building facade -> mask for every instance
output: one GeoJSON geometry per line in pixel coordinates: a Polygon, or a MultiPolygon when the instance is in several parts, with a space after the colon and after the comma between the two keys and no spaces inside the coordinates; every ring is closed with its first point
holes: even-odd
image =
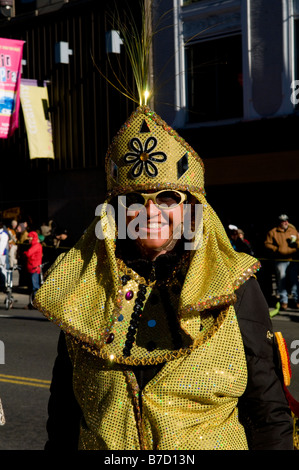
{"type": "Polygon", "coordinates": [[[156,97],[155,108],[169,123],[173,123],[178,130],[203,158],[206,170],[206,188],[209,199],[226,224],[233,223],[252,231],[252,235],[263,238],[267,229],[275,224],[278,215],[284,211],[299,227],[299,216],[297,206],[297,194],[299,175],[299,144],[297,136],[299,120],[298,110],[299,96],[299,69],[298,65],[299,49],[299,4],[298,0],[186,0],[167,0],[162,2],[156,2],[155,15],[157,19],[166,13],[165,26],[161,31],[154,53],[154,75],[159,77],[159,92],[156,97]],[[165,56],[170,58],[165,68],[165,56]]]}
{"type": "MultiPolygon", "coordinates": [[[[113,71],[118,74],[122,73],[129,85],[134,88],[134,82],[124,54],[108,52],[105,34],[111,30],[111,2],[104,0],[43,0],[29,1],[15,0],[11,18],[5,10],[0,19],[0,37],[19,39],[26,41],[24,45],[22,78],[34,79],[47,83],[55,159],[30,159],[26,130],[21,109],[19,127],[11,138],[0,141],[2,180],[0,187],[0,212],[20,205],[22,218],[32,220],[32,225],[36,226],[51,219],[68,230],[70,242],[76,240],[93,219],[97,205],[101,203],[106,192],[104,163],[106,151],[112,138],[135,106],[112,87],[102,75],[113,78],[113,71]],[[69,54],[65,62],[57,60],[56,48],[59,43],[67,44],[69,54]]],[[[134,7],[134,0],[129,4],[134,7]]]]}

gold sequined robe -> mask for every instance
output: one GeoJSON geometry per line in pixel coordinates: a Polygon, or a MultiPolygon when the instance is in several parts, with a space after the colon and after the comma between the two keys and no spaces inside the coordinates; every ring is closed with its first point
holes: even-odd
{"type": "MultiPolygon", "coordinates": [[[[60,257],[52,267],[45,282],[35,298],[35,306],[69,335],[68,346],[74,369],[74,392],[84,414],[80,435],[80,449],[247,449],[244,429],[238,422],[237,401],[246,388],[246,363],[242,341],[234,310],[235,290],[259,268],[259,263],[247,255],[234,252],[214,212],[207,204],[204,210],[207,220],[202,246],[190,255],[184,280],[178,294],[173,293],[169,283],[169,301],[175,308],[175,317],[183,336],[183,346],[177,349],[169,336],[169,328],[159,302],[154,306],[149,302],[158,286],[148,284],[145,304],[134,345],[130,357],[124,357],[123,349],[138,286],[145,281],[136,272],[130,272],[131,279],[125,287],[122,283],[122,277],[127,272],[126,267],[115,255],[115,244],[109,236],[102,241],[95,238],[94,231],[99,219],[97,218],[76,246],[66,254],[60,257]],[[163,364],[164,367],[142,392],[142,417],[139,408],[138,387],[132,368],[139,365],[163,364]],[[128,288],[134,292],[133,298],[127,302],[125,295],[128,288]],[[150,351],[146,344],[153,339],[158,345],[150,351]],[[149,320],[156,320],[157,328],[147,326],[149,320]],[[221,229],[216,231],[212,229],[214,218],[221,229]]],[[[105,230],[109,229],[109,219],[101,217],[100,222],[105,230]]]]}
{"type": "MultiPolygon", "coordinates": [[[[113,361],[123,346],[139,282],[132,279],[122,291],[123,298],[129,290],[134,292],[134,297],[128,301],[124,301],[119,319],[110,332],[110,337],[114,340],[107,343],[102,350],[103,359],[69,337],[67,339],[68,350],[72,361],[74,373],[73,383],[75,396],[85,416],[81,424],[79,449],[137,450],[141,449],[167,450],[248,449],[244,430],[238,419],[238,399],[245,391],[247,379],[247,367],[241,335],[233,306],[221,312],[205,312],[199,320],[198,315],[191,315],[182,333],[184,344],[180,350],[174,350],[163,308],[160,303],[152,305],[151,296],[156,299],[159,294],[158,289],[154,289],[149,295],[142,317],[135,344],[130,358],[138,364],[145,358],[147,363],[165,362],[163,367],[140,393],[133,368],[113,361]],[[147,344],[155,341],[155,351],[147,351],[147,344]]],[[[169,301],[175,302],[175,295],[169,288],[169,301]]]]}

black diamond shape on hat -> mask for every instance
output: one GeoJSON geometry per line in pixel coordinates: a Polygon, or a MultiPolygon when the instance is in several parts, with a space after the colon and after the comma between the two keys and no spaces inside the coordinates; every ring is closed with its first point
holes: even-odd
{"type": "Polygon", "coordinates": [[[186,153],[177,163],[177,175],[178,179],[187,171],[189,167],[188,160],[188,153],[186,153]]]}
{"type": "Polygon", "coordinates": [[[151,132],[146,121],[147,120],[143,120],[143,122],[140,129],[140,133],[147,133],[151,132]]]}

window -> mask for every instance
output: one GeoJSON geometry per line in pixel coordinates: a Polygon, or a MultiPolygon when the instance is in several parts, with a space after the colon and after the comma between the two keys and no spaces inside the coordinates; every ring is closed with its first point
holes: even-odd
{"type": "Polygon", "coordinates": [[[34,0],[15,0],[15,7],[16,15],[17,15],[33,11],[36,9],[36,1],[34,0]]]}
{"type": "Polygon", "coordinates": [[[235,35],[218,39],[207,40],[188,46],[186,50],[187,64],[188,98],[187,96],[188,118],[189,123],[220,120],[243,117],[243,87],[242,64],[242,40],[241,35],[235,35]]]}

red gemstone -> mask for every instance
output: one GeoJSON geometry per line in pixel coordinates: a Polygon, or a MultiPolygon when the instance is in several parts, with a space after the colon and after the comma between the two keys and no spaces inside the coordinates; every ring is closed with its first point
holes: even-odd
{"type": "Polygon", "coordinates": [[[110,344],[114,339],[114,335],[112,332],[107,339],[106,342],[106,344],[110,344]]]}

